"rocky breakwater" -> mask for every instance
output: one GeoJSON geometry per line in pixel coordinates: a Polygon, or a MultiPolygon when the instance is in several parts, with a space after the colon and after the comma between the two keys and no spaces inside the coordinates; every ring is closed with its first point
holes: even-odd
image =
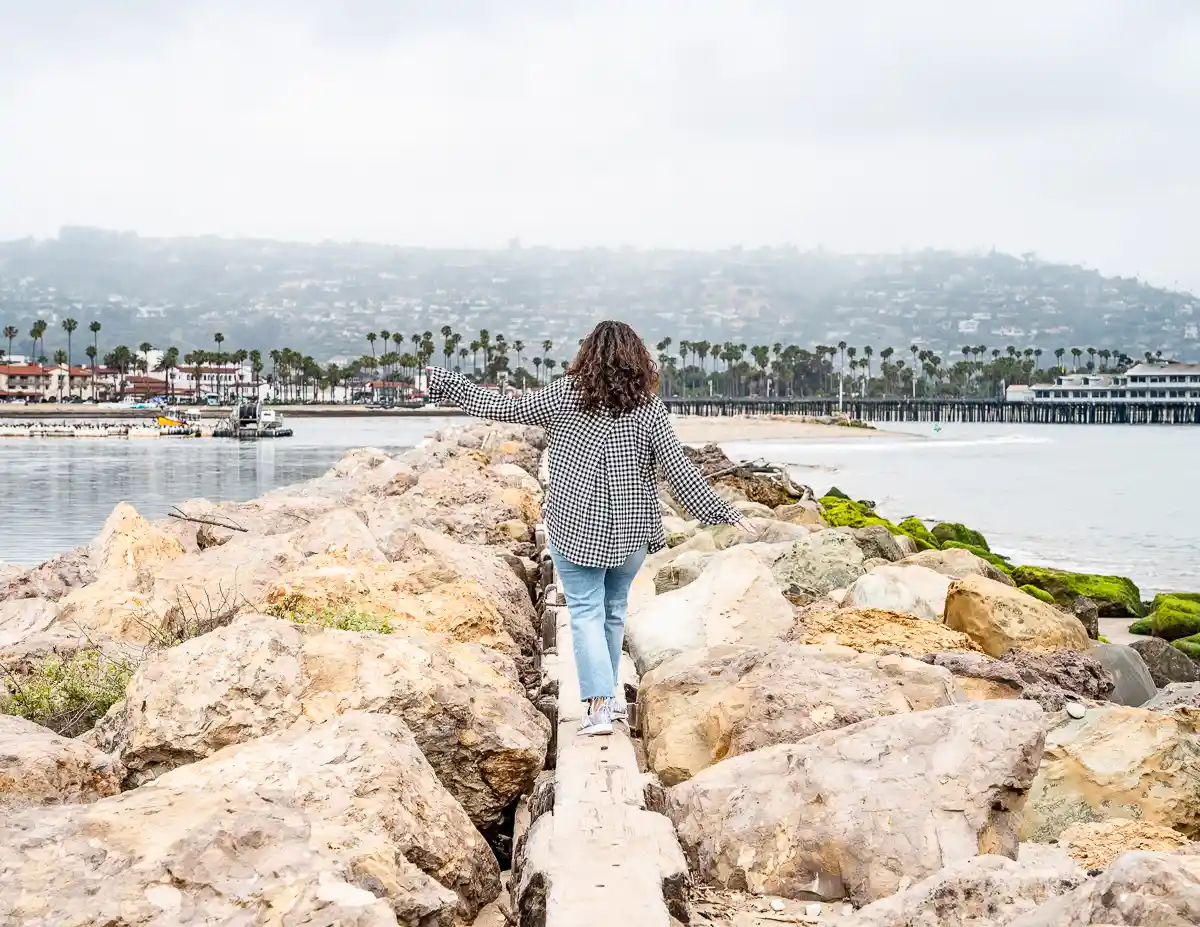
{"type": "Polygon", "coordinates": [[[986,538],[960,525],[893,524],[865,503],[827,495],[800,521],[788,517],[793,501],[770,507],[736,484],[719,489],[755,521],[758,537],[701,527],[663,500],[673,547],[647,559],[629,614],[626,646],[640,675],[635,716],[647,776],[675,828],[691,877],[692,923],[823,923],[870,927],[1200,924],[1200,875],[1192,842],[1200,838],[1200,745],[1192,682],[1161,691],[1136,649],[1098,642],[1088,625],[1098,616],[1145,609],[1124,583],[1076,582],[1060,571],[1020,571],[987,547],[986,538]],[[1081,603],[1082,590],[1102,598],[1081,603]]]}
{"type": "Polygon", "coordinates": [[[129,506],[119,505],[92,544],[6,579],[0,594],[0,925],[320,924],[443,927],[469,924],[500,896],[515,807],[545,766],[551,726],[530,700],[540,675],[534,534],[541,491],[535,475],[544,436],[536,430],[476,425],[439,432],[416,450],[397,457],[369,449],[352,452],[323,477],[238,504],[186,501],[173,518],[150,524],[129,506]]]}

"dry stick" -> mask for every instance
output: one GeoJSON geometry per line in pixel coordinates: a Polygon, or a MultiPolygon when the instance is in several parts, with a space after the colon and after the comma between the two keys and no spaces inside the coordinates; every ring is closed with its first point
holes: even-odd
{"type": "Polygon", "coordinates": [[[239,525],[188,515],[181,510],[177,506],[173,506],[174,511],[167,513],[169,517],[175,518],[179,520],[219,527],[234,531],[247,532],[248,529],[239,525]]]}

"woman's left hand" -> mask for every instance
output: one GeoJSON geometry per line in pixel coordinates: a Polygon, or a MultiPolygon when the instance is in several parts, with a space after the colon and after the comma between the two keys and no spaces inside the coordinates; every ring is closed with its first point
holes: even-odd
{"type": "Polygon", "coordinates": [[[758,534],[758,529],[744,516],[740,516],[737,521],[733,523],[736,528],[743,532],[750,534],[758,534]]]}

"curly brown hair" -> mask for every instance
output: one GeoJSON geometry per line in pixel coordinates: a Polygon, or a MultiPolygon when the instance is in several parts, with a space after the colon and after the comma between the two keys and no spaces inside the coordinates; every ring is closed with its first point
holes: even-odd
{"type": "Polygon", "coordinates": [[[574,378],[583,410],[590,413],[606,410],[614,416],[626,414],[651,401],[657,391],[659,379],[656,365],[642,340],[628,324],[617,321],[605,321],[598,324],[583,341],[578,354],[566,372],[574,378]]]}

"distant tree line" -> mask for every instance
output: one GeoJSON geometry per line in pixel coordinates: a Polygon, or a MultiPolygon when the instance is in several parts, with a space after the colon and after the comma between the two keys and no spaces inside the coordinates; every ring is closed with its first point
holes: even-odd
{"type": "MultiPolygon", "coordinates": [[[[915,344],[900,352],[890,346],[877,351],[870,345],[817,345],[810,348],[780,343],[761,345],[664,339],[655,344],[664,394],[694,395],[806,397],[837,394],[839,388],[859,396],[999,397],[1006,385],[1044,383],[1068,372],[1118,373],[1136,362],[1128,353],[1108,349],[1057,347],[1050,353],[1054,363],[1042,364],[1046,353],[1039,347],[963,345],[960,356],[944,358],[915,344]]],[[[434,361],[489,384],[503,380],[521,389],[544,385],[569,366],[570,359],[555,359],[549,339],[532,346],[483,329],[469,338],[444,325],[438,340],[432,331],[408,334],[383,330],[364,335],[370,351],[342,365],[320,362],[287,346],[267,351],[268,371],[261,350],[224,350],[225,335],[213,333],[214,350],[194,349],[184,354],[175,346],[164,347],[154,368],[170,386],[172,370],[186,370],[203,391],[206,374],[213,377],[211,392],[229,391],[208,368],[249,364],[253,386],[268,381],[280,399],[301,401],[330,397],[338,387],[364,386],[375,379],[402,388],[416,384],[420,370],[434,361]]],[[[150,373],[151,342],[141,342],[135,349],[121,344],[102,354],[99,349],[100,321],[87,325],[93,341],[83,351],[94,375],[99,365],[118,371],[121,381],[135,372],[150,373]]],[[[38,319],[28,332],[30,355],[45,366],[48,323],[38,319]]],[[[67,347],[53,351],[53,363],[73,365],[73,336],[80,324],[69,317],[61,322],[67,347]]],[[[10,356],[21,332],[10,324],[2,330],[7,346],[0,354],[10,356]]],[[[1160,351],[1142,355],[1147,361],[1163,357],[1160,351]]]]}

